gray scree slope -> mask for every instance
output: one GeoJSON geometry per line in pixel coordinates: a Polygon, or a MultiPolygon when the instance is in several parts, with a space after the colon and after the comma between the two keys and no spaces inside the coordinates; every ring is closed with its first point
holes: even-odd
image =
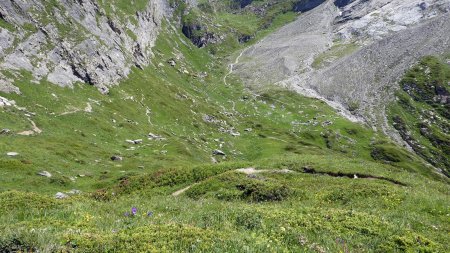
{"type": "Polygon", "coordinates": [[[406,69],[416,62],[421,56],[450,52],[450,0],[407,1],[401,0],[375,0],[371,1],[357,0],[341,8],[336,7],[332,1],[328,1],[316,8],[303,14],[294,22],[285,26],[259,43],[245,50],[240,58],[240,62],[234,65],[234,70],[250,87],[258,87],[275,83],[295,90],[305,95],[321,98],[339,110],[351,120],[358,120],[343,109],[350,104],[357,104],[359,115],[373,126],[379,126],[388,133],[384,107],[393,98],[392,93],[397,87],[396,82],[406,69]],[[323,69],[314,69],[311,65],[316,57],[330,48],[337,41],[342,44],[354,43],[360,46],[356,52],[336,60],[323,69]]]}

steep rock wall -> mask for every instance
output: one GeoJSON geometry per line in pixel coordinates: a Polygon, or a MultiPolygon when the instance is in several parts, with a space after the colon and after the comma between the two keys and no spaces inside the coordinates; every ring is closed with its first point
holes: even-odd
{"type": "Polygon", "coordinates": [[[103,92],[108,93],[108,87],[115,84],[128,75],[132,66],[142,67],[148,64],[151,56],[151,49],[161,26],[162,19],[171,12],[165,0],[140,1],[141,6],[134,2],[123,8],[100,0],[65,0],[55,1],[33,0],[6,0],[0,2],[0,92],[20,92],[2,72],[7,72],[18,75],[22,69],[31,72],[35,83],[41,80],[47,80],[58,85],[71,87],[75,82],[80,81],[94,85],[103,92]]]}

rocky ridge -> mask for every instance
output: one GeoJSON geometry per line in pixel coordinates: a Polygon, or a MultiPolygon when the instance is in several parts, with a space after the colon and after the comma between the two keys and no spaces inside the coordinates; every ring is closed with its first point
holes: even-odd
{"type": "Polygon", "coordinates": [[[135,12],[110,6],[98,0],[75,1],[63,0],[56,2],[51,2],[39,0],[26,1],[22,0],[8,0],[0,2],[0,91],[8,93],[20,93],[19,89],[13,85],[13,80],[24,70],[32,73],[34,83],[45,80],[58,85],[71,87],[76,82],[84,82],[97,86],[102,93],[108,93],[108,86],[116,84],[123,78],[128,75],[132,66],[143,67],[149,64],[149,60],[152,54],[151,50],[160,28],[163,18],[170,13],[170,9],[166,1],[162,0],[149,1],[142,9],[135,7],[135,12]]]}

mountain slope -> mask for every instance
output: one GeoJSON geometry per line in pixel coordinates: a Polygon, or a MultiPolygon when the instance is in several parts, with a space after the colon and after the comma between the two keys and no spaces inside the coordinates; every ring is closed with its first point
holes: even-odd
{"type": "Polygon", "coordinates": [[[257,86],[275,84],[289,87],[305,95],[314,95],[316,91],[319,96],[342,105],[351,111],[365,118],[371,125],[384,127],[384,117],[382,105],[393,100],[393,90],[399,88],[394,84],[406,70],[423,56],[446,53],[450,50],[449,34],[440,32],[449,29],[450,22],[448,11],[450,6],[448,1],[428,1],[422,5],[408,1],[348,1],[344,6],[341,2],[325,1],[323,4],[303,14],[293,23],[284,27],[261,42],[244,52],[242,60],[236,67],[236,71],[248,85],[257,86]]]}
{"type": "MultiPolygon", "coordinates": [[[[205,15],[203,27],[221,23],[223,28],[213,31],[224,34],[232,42],[222,41],[199,48],[183,34],[182,16],[193,10],[188,7],[172,19],[162,19],[147,67],[131,67],[128,77],[109,87],[108,94],[98,92],[98,87],[79,82],[62,88],[44,79],[37,85],[31,71],[5,71],[4,74],[22,94],[0,92],[0,252],[336,252],[385,252],[406,251],[449,252],[448,200],[449,180],[424,163],[420,157],[399,146],[388,137],[361,123],[350,121],[323,101],[302,96],[295,92],[273,86],[263,87],[257,90],[247,89],[227,63],[248,43],[257,43],[258,39],[295,15],[291,12],[282,13],[280,6],[267,8],[273,1],[256,1],[238,9],[235,1],[228,6],[214,5],[214,1],[207,1],[218,10],[205,15]],[[254,19],[251,27],[240,22],[263,10],[274,13],[270,26],[263,29],[258,25],[267,23],[265,14],[254,19]],[[246,27],[254,37],[246,42],[239,42],[239,35],[246,27]]],[[[114,1],[114,10],[132,11],[121,1],[114,1]]],[[[191,1],[200,8],[206,1],[191,1]]]]}

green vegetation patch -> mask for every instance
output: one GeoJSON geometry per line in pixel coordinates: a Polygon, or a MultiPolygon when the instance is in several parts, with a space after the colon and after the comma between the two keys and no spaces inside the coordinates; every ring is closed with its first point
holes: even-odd
{"type": "Polygon", "coordinates": [[[336,43],[330,48],[326,51],[317,56],[314,60],[312,64],[312,67],[318,69],[328,66],[334,61],[350,54],[354,52],[359,49],[359,45],[358,45],[354,43],[344,44],[340,43],[336,43]]]}
{"type": "Polygon", "coordinates": [[[433,165],[439,168],[448,176],[450,165],[450,136],[448,130],[450,127],[450,103],[449,99],[450,95],[450,91],[448,85],[450,81],[450,66],[439,58],[430,56],[424,58],[416,65],[406,72],[400,83],[402,90],[397,92],[397,100],[391,107],[389,112],[392,118],[392,124],[399,132],[402,137],[412,148],[417,153],[433,165]]]}

